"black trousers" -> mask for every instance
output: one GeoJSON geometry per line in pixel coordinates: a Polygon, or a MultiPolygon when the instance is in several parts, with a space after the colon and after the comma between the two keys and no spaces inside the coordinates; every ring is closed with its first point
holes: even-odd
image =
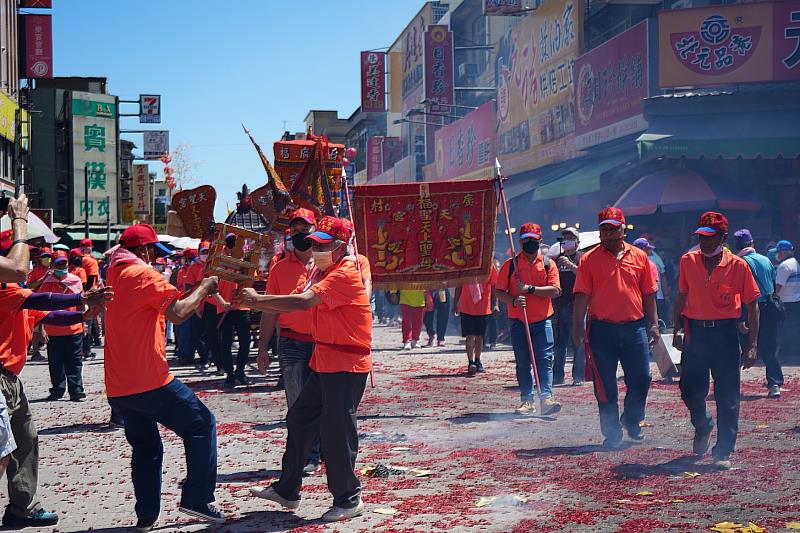
{"type": "Polygon", "coordinates": [[[56,336],[50,336],[47,345],[49,370],[51,381],[50,393],[55,397],[62,397],[67,388],[71,398],[84,392],[82,377],[82,364],[81,355],[84,338],[83,332],[72,335],[56,336]]]}
{"type": "Polygon", "coordinates": [[[204,356],[201,351],[201,364],[207,364],[209,355],[211,356],[211,360],[219,370],[223,368],[221,356],[220,331],[217,326],[220,317],[217,313],[217,307],[207,302],[204,305],[202,319],[202,325],[206,343],[208,350],[204,356]]]}
{"type": "Polygon", "coordinates": [[[690,320],[684,348],[681,358],[681,373],[680,384],[681,396],[691,415],[691,421],[696,431],[701,434],[707,434],[712,431],[713,423],[706,406],[706,397],[709,391],[711,375],[714,379],[714,395],[717,408],[717,441],[713,451],[714,456],[727,455],[734,451],[738,430],[740,402],[741,356],[736,319],[715,323],[715,327],[703,327],[703,321],[690,320]]]}
{"type": "Polygon", "coordinates": [[[249,355],[251,340],[251,336],[248,312],[241,310],[230,310],[224,320],[221,327],[221,360],[224,369],[229,379],[235,376],[245,377],[245,367],[249,355]],[[237,355],[235,372],[233,362],[232,347],[234,332],[236,332],[239,345],[237,355]]]}
{"type": "Polygon", "coordinates": [[[363,395],[368,374],[347,372],[323,373],[312,371],[298,398],[288,411],[287,418],[288,435],[286,448],[282,461],[282,473],[280,478],[273,486],[274,490],[288,500],[299,500],[302,481],[302,472],[312,448],[319,437],[326,466],[328,487],[334,498],[334,505],[343,508],[354,508],[360,500],[361,484],[354,471],[358,450],[358,437],[356,411],[363,395]]]}

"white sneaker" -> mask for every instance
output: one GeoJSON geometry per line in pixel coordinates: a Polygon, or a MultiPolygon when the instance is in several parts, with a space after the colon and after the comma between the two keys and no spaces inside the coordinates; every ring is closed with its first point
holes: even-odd
{"type": "Polygon", "coordinates": [[[350,519],[362,515],[365,507],[363,502],[361,499],[356,507],[346,509],[335,506],[322,515],[321,519],[326,522],[335,522],[350,519]]]}
{"type": "Polygon", "coordinates": [[[251,487],[250,492],[252,495],[263,499],[275,502],[279,504],[286,509],[291,510],[296,510],[300,504],[300,500],[289,500],[283,497],[275,491],[273,487],[270,486],[265,488],[259,487],[251,487]]]}
{"type": "Polygon", "coordinates": [[[768,388],[768,398],[779,398],[781,394],[781,390],[779,386],[775,385],[768,388]]]}
{"type": "Polygon", "coordinates": [[[412,349],[412,343],[409,342],[405,342],[401,350],[404,351],[408,351],[412,349]]]}

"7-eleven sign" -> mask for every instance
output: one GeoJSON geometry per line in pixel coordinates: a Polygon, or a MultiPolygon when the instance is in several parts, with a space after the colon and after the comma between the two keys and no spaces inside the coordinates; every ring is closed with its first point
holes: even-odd
{"type": "Polygon", "coordinates": [[[160,95],[140,95],[140,123],[160,123],[160,95]]]}

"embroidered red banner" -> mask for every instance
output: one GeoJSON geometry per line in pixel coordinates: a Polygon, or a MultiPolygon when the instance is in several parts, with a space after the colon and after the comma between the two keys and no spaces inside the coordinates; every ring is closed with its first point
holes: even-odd
{"type": "Polygon", "coordinates": [[[204,185],[193,189],[182,190],[174,194],[171,201],[172,209],[177,212],[184,226],[186,233],[189,237],[203,239],[209,238],[212,233],[214,224],[214,207],[216,199],[216,191],[211,185],[204,185]]]}
{"type": "Polygon", "coordinates": [[[486,279],[490,273],[494,245],[497,204],[494,180],[470,180],[355,186],[354,191],[355,223],[360,252],[369,258],[373,282],[375,288],[428,288],[457,286],[467,282],[486,279]]]}

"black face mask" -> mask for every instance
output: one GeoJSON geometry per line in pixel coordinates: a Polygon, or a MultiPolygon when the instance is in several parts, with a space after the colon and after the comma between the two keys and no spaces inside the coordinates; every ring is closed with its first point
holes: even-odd
{"type": "Polygon", "coordinates": [[[523,251],[527,254],[533,254],[537,253],[540,247],[540,243],[536,241],[529,241],[522,243],[522,247],[523,251]]]}
{"type": "Polygon", "coordinates": [[[301,252],[307,251],[312,245],[311,241],[307,238],[311,233],[298,233],[291,236],[291,239],[295,249],[301,252]]]}
{"type": "Polygon", "coordinates": [[[226,239],[225,244],[228,249],[232,249],[235,247],[236,243],[236,239],[234,238],[229,238],[231,239],[226,239]]]}

